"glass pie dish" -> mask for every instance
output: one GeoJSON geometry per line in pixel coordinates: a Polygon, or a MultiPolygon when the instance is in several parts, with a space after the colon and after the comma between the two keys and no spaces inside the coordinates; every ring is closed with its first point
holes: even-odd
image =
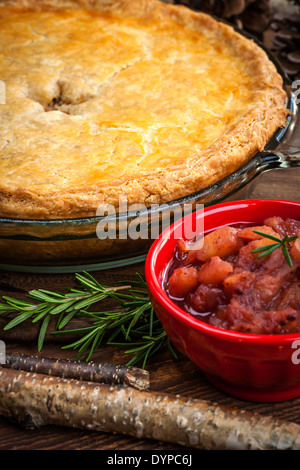
{"type": "Polygon", "coordinates": [[[300,123],[296,96],[292,89],[292,85],[272,56],[266,51],[269,57],[275,64],[279,72],[283,77],[288,99],[287,106],[290,112],[286,127],[279,129],[270,140],[263,151],[258,153],[245,165],[229,176],[202,190],[165,204],[153,206],[136,211],[123,212],[118,214],[71,219],[49,220],[39,220],[0,218],[0,270],[47,273],[64,272],[76,272],[84,270],[92,271],[118,267],[144,261],[154,239],[170,224],[190,211],[198,210],[200,204],[207,206],[236,199],[246,199],[253,184],[258,176],[272,169],[300,167],[300,123]],[[113,226],[113,231],[108,230],[113,226]]]}

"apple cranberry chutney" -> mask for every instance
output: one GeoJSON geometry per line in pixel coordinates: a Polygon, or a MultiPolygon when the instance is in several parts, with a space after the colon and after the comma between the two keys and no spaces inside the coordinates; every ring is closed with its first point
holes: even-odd
{"type": "Polygon", "coordinates": [[[260,226],[224,226],[204,235],[198,250],[196,244],[192,247],[182,240],[178,240],[175,252],[166,277],[165,290],[171,299],[185,311],[216,327],[240,332],[258,334],[286,334],[300,331],[300,237],[300,220],[286,219],[274,216],[267,219],[260,226]]]}

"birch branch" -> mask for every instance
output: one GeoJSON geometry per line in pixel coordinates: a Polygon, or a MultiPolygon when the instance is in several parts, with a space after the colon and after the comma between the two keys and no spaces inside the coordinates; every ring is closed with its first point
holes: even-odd
{"type": "Polygon", "coordinates": [[[15,419],[22,425],[33,428],[45,425],[54,425],[126,435],[142,439],[153,439],[198,449],[237,450],[241,449],[262,450],[300,450],[300,425],[275,419],[246,411],[219,405],[200,400],[148,391],[139,391],[133,388],[108,385],[47,376],[9,369],[0,368],[0,414],[6,417],[15,419]]]}
{"type": "Polygon", "coordinates": [[[141,390],[146,390],[150,388],[149,372],[145,370],[135,367],[129,367],[105,363],[100,363],[88,362],[88,363],[45,357],[32,356],[23,354],[6,353],[6,363],[1,367],[55,376],[65,378],[70,378],[80,380],[110,384],[121,384],[131,386],[141,390]]]}

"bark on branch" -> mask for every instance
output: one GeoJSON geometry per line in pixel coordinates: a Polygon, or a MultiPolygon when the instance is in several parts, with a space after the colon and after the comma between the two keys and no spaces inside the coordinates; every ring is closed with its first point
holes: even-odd
{"type": "Polygon", "coordinates": [[[205,401],[177,396],[137,390],[129,387],[102,385],[94,383],[54,377],[9,369],[0,368],[0,415],[15,419],[20,423],[32,427],[39,427],[43,425],[55,425],[128,435],[138,438],[147,438],[199,449],[268,449],[273,450],[282,449],[300,449],[300,425],[229,407],[221,406],[205,401]]]}
{"type": "Polygon", "coordinates": [[[119,365],[115,365],[107,363],[81,362],[45,357],[32,356],[23,354],[6,353],[6,364],[1,367],[38,373],[60,377],[109,384],[121,384],[131,386],[141,390],[145,390],[149,389],[150,385],[149,375],[148,371],[135,367],[128,367],[119,365]]]}

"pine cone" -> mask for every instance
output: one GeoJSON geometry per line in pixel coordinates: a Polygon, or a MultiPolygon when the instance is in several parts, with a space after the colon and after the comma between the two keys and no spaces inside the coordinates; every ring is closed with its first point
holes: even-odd
{"type": "Polygon", "coordinates": [[[274,7],[273,16],[270,25],[270,29],[266,31],[264,41],[266,45],[277,59],[286,73],[291,79],[292,81],[300,79],[300,8],[296,9],[297,5],[300,5],[300,0],[296,2],[290,2],[292,8],[292,12],[288,7],[288,2],[281,2],[279,13],[274,7]],[[284,10],[282,4],[286,4],[284,10]]]}
{"type": "Polygon", "coordinates": [[[240,16],[240,20],[244,29],[256,35],[261,38],[261,34],[267,29],[270,23],[271,19],[271,15],[270,0],[259,0],[261,1],[256,1],[250,4],[240,16]]]}
{"type": "Polygon", "coordinates": [[[226,20],[242,29],[243,28],[251,32],[255,32],[262,33],[268,26],[270,18],[269,0],[164,0],[169,3],[178,4],[183,4],[193,9],[205,12],[226,20]]]}

